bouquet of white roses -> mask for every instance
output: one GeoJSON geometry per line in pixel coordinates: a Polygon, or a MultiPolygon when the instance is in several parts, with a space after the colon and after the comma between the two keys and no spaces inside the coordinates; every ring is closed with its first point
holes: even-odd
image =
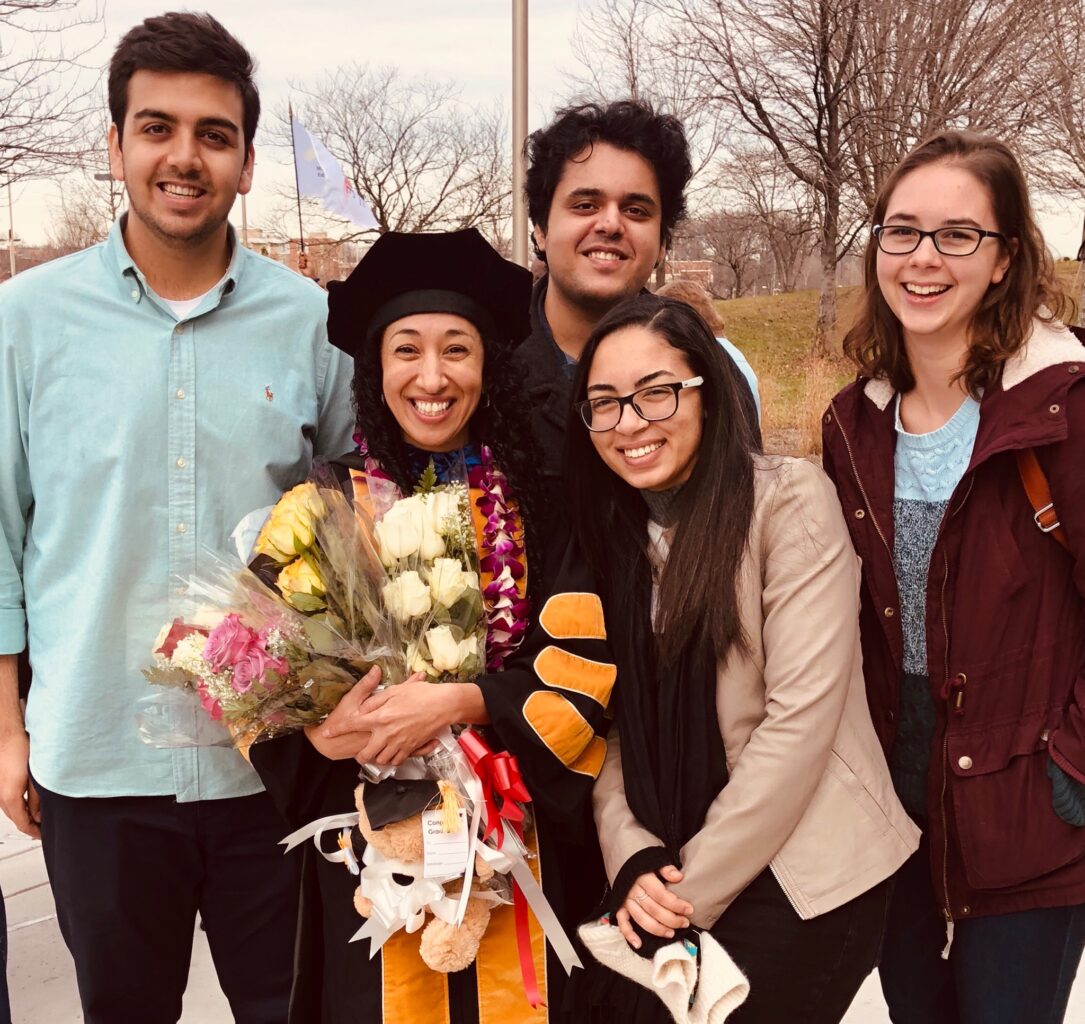
{"type": "Polygon", "coordinates": [[[381,590],[382,603],[396,625],[406,665],[413,671],[421,671],[434,680],[475,678],[483,669],[485,654],[485,626],[469,491],[464,483],[437,484],[428,470],[413,496],[395,499],[375,524],[375,539],[388,577],[381,590]]]}

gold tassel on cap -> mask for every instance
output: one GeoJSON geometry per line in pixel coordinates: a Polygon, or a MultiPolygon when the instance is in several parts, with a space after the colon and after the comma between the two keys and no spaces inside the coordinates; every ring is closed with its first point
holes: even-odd
{"type": "Polygon", "coordinates": [[[450,780],[438,780],[438,786],[442,801],[439,809],[442,815],[442,821],[443,831],[448,834],[458,831],[460,827],[460,818],[461,802],[455,787],[450,780]]]}

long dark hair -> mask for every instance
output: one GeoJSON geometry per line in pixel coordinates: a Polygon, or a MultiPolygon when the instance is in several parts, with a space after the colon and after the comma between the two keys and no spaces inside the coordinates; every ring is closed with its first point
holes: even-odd
{"type": "MultiPolygon", "coordinates": [[[[702,436],[693,470],[672,503],[673,538],[660,582],[654,623],[660,667],[678,663],[684,653],[708,643],[718,660],[725,660],[732,649],[747,647],[738,607],[737,576],[747,543],[754,502],[753,464],[754,436],[727,355],[702,319],[685,302],[643,294],[618,304],[595,328],[585,346],[574,382],[574,401],[585,399],[589,372],[599,344],[613,332],[635,325],[651,330],[684,356],[694,373],[705,378],[700,390],[703,410],[702,436]]],[[[567,434],[565,471],[571,499],[573,524],[585,553],[602,583],[608,614],[629,620],[639,618],[651,578],[647,541],[648,509],[640,493],[604,465],[578,415],[573,414],[567,434]]]]}
{"type": "MultiPolygon", "coordinates": [[[[481,402],[470,421],[471,440],[484,443],[491,449],[496,465],[507,476],[527,533],[537,501],[535,472],[528,409],[513,371],[511,345],[495,343],[483,335],[484,358],[481,402]]],[[[353,397],[356,424],[372,455],[403,493],[410,493],[417,482],[411,469],[408,448],[401,427],[384,402],[380,343],[375,341],[364,345],[355,362],[353,397]]]]}
{"type": "MultiPolygon", "coordinates": [[[[905,176],[922,167],[941,163],[966,169],[987,189],[996,221],[993,227],[1007,237],[1010,265],[1001,281],[990,286],[969,327],[969,350],[960,374],[969,392],[976,398],[1000,378],[1003,364],[1025,344],[1036,318],[1049,322],[1062,317],[1069,303],[1055,280],[1053,264],[1032,210],[1025,175],[1011,149],[997,138],[964,131],[945,131],[922,142],[899,163],[882,186],[874,207],[872,224],[882,223],[893,192],[905,176]]],[[[910,391],[916,383],[905,350],[901,325],[883,297],[877,277],[877,242],[870,236],[864,255],[864,295],[856,320],[844,338],[843,349],[865,376],[887,378],[898,392],[910,391]]]]}

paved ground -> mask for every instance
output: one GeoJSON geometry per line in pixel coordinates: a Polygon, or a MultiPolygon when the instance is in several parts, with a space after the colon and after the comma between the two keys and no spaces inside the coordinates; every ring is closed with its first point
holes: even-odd
{"type": "MultiPolygon", "coordinates": [[[[14,1024],[67,1024],[81,1019],[72,964],[59,932],[39,843],[20,834],[0,815],[0,885],[4,894],[8,920],[9,954],[8,975],[14,1024]]],[[[227,1024],[232,1019],[226,1001],[218,987],[208,947],[202,931],[196,930],[188,990],[185,997],[182,1024],[227,1024]]],[[[870,978],[862,988],[842,1024],[885,1024],[889,1019],[875,978],[870,978]]],[[[1074,989],[1067,1024],[1085,1024],[1085,982],[1079,980],[1074,989]]]]}

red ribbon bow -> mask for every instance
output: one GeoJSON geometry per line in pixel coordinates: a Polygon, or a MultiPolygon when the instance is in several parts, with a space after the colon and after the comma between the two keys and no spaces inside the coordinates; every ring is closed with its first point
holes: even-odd
{"type": "Polygon", "coordinates": [[[460,735],[458,741],[481,784],[486,808],[487,823],[483,837],[484,841],[496,832],[496,847],[501,848],[504,836],[502,819],[507,820],[519,835],[525,814],[517,802],[526,803],[532,800],[522,779],[516,758],[507,751],[494,752],[479,734],[469,729],[460,735]],[[499,807],[496,797],[502,798],[499,807]]]}
{"type": "MultiPolygon", "coordinates": [[[[459,736],[458,741],[481,784],[487,813],[487,823],[483,841],[496,832],[498,849],[502,847],[504,835],[501,818],[506,819],[521,838],[524,812],[517,802],[526,803],[532,800],[522,779],[516,758],[506,751],[494,752],[477,732],[467,730],[459,736]],[[501,806],[497,805],[496,796],[501,797],[501,806]]],[[[514,913],[518,952],[525,995],[532,1008],[546,1006],[539,988],[535,970],[528,918],[528,906],[519,885],[513,878],[514,913]]]]}

